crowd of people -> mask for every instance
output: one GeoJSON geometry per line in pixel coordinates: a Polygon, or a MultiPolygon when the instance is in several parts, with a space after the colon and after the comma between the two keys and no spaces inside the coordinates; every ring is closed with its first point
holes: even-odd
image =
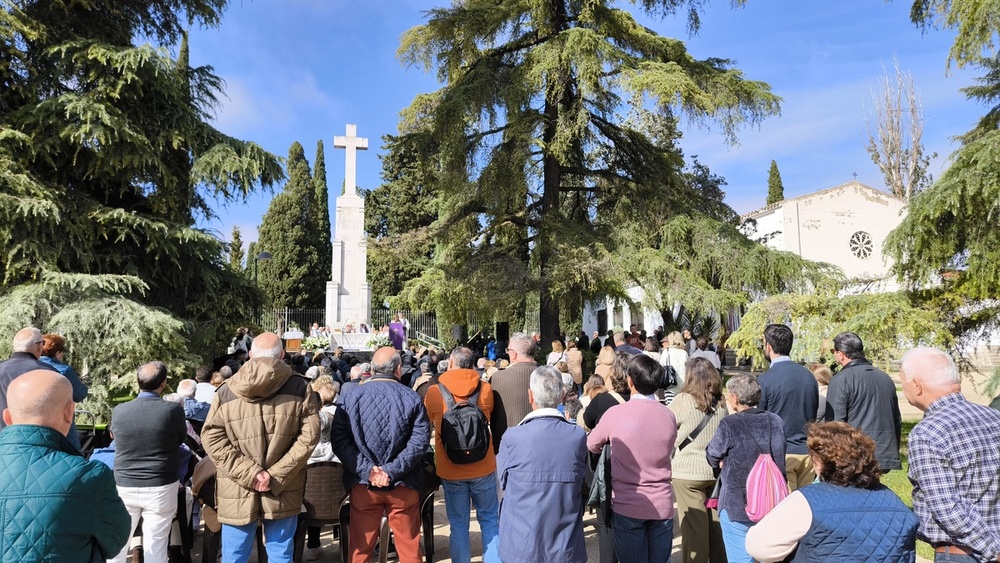
{"type": "MultiPolygon", "coordinates": [[[[583,524],[587,505],[595,509],[600,562],[669,561],[674,534],[680,529],[683,562],[804,561],[914,561],[916,537],[932,544],[938,561],[980,562],[1000,560],[1000,413],[962,397],[957,368],[947,352],[919,347],[904,354],[899,375],[905,398],[925,415],[908,436],[912,511],[879,478],[900,468],[901,420],[894,381],[865,359],[863,341],[853,332],[835,336],[831,353],[839,368],[800,365],[789,358],[794,334],[786,325],[768,325],[762,339],[771,368],[759,376],[737,370],[724,383],[719,356],[705,339],[677,332],[646,337],[634,329],[552,343],[552,352],[539,357],[538,338],[517,332],[490,359],[486,344],[449,350],[379,348],[368,360],[338,351],[288,355],[278,334],[241,332],[232,352],[173,385],[165,363],[154,360],[137,368],[138,397],[115,406],[110,423],[113,444],[84,459],[72,428],[75,403],[87,396],[87,387],[65,360],[66,340],[29,327],[14,335],[12,357],[0,364],[0,459],[0,515],[5,521],[2,561],[124,561],[140,523],[144,562],[167,561],[174,515],[188,511],[185,487],[198,457],[214,466],[215,493],[204,511],[221,530],[223,561],[247,561],[260,525],[269,561],[291,561],[309,463],[339,461],[350,500],[349,560],[359,563],[372,559],[383,517],[388,519],[400,562],[421,561],[419,510],[428,475],[440,479],[450,530],[451,561],[471,561],[470,518],[473,507],[479,524],[484,562],[587,561],[583,524]],[[787,498],[761,512],[754,475],[763,458],[776,466],[787,498]],[[583,359],[583,349],[597,356],[593,367],[583,359]]],[[[318,529],[308,529],[307,560],[322,557],[318,529]]]]}

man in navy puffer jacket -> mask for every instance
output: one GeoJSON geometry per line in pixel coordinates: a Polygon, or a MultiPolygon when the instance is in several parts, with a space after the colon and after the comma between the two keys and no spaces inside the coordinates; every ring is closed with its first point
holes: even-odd
{"type": "Polygon", "coordinates": [[[334,451],[343,464],[345,488],[349,489],[351,510],[349,529],[351,561],[357,562],[368,561],[373,553],[382,516],[385,512],[395,536],[395,543],[401,563],[415,563],[419,561],[419,494],[422,482],[423,459],[430,442],[430,429],[426,410],[419,395],[400,382],[401,358],[393,347],[383,347],[376,351],[372,359],[373,376],[343,398],[343,407],[337,410],[331,432],[331,441],[334,451]]]}

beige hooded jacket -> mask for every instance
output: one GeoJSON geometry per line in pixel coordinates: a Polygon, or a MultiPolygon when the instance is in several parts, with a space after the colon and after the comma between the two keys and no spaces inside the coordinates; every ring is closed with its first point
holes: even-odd
{"type": "Polygon", "coordinates": [[[218,474],[216,497],[219,522],[238,527],[260,519],[275,520],[299,514],[302,505],[305,482],[304,468],[319,439],[318,403],[306,379],[293,373],[290,367],[280,360],[269,358],[252,358],[234,376],[221,386],[215,396],[201,434],[205,450],[216,465],[218,474]],[[271,477],[269,492],[258,493],[253,488],[255,477],[262,470],[267,470],[271,477]]]}

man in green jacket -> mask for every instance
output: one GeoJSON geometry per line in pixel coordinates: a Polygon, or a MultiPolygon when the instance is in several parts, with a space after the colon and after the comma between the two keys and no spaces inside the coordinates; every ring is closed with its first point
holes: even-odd
{"type": "Polygon", "coordinates": [[[74,408],[71,383],[55,371],[33,370],[12,380],[7,392],[8,404],[2,415],[6,426],[0,434],[0,459],[4,460],[0,470],[0,521],[5,523],[0,533],[0,561],[51,561],[88,563],[105,560],[115,555],[126,544],[131,520],[117,492],[113,474],[105,464],[85,460],[65,437],[73,420],[74,408]]]}

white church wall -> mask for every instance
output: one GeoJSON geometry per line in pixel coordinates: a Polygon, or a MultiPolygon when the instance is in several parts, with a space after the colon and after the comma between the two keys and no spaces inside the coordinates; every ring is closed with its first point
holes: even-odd
{"type": "MultiPolygon", "coordinates": [[[[853,180],[843,185],[783,201],[749,214],[756,222],[756,231],[746,234],[754,239],[766,237],[765,244],[774,249],[792,252],[810,260],[826,262],[840,267],[848,278],[868,278],[876,281],[844,288],[844,294],[891,292],[900,289],[898,282],[890,275],[891,261],[882,254],[882,246],[889,233],[902,221],[905,205],[902,200],[853,180]]],[[[632,321],[650,332],[662,323],[659,311],[642,309],[635,322],[627,304],[619,304],[609,299],[588,304],[584,311],[584,330],[589,334],[598,329],[599,311],[606,311],[608,329],[618,324],[627,328],[632,321]]],[[[626,292],[634,302],[641,303],[644,298],[643,288],[634,286],[626,292]]],[[[739,314],[734,312],[729,315],[730,331],[739,325],[739,314]]]]}
{"type": "MultiPolygon", "coordinates": [[[[807,259],[832,263],[840,267],[847,277],[881,278],[889,274],[891,263],[882,253],[882,246],[887,236],[901,221],[902,201],[888,195],[866,188],[856,182],[790,201],[785,205],[794,208],[794,213],[786,213],[785,225],[786,239],[798,239],[798,254],[807,259]],[[791,220],[797,214],[797,221],[791,220]]],[[[786,250],[795,251],[787,243],[786,250]]]]}
{"type": "Polygon", "coordinates": [[[765,237],[765,244],[773,249],[785,250],[785,238],[784,209],[779,206],[772,209],[762,212],[755,218],[756,224],[756,230],[751,233],[745,233],[752,239],[757,240],[765,237]]]}
{"type": "Polygon", "coordinates": [[[625,302],[617,302],[610,298],[599,300],[585,304],[583,316],[583,329],[589,337],[594,331],[599,330],[599,316],[601,311],[605,311],[607,315],[606,328],[601,332],[602,338],[607,331],[617,325],[627,329],[632,324],[636,324],[640,330],[645,330],[651,335],[654,330],[663,324],[659,311],[654,308],[647,308],[642,305],[642,301],[645,297],[645,292],[642,287],[635,285],[626,289],[626,293],[635,306],[625,302]]]}

